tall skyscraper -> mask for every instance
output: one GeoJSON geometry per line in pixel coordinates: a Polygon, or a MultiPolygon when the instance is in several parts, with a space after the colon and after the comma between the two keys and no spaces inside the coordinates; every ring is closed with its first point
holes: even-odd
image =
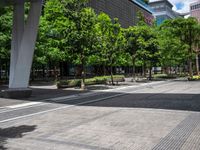
{"type": "Polygon", "coordinates": [[[200,23],[200,0],[199,0],[195,2],[190,5],[190,13],[191,17],[193,17],[197,18],[197,19],[200,23]]]}

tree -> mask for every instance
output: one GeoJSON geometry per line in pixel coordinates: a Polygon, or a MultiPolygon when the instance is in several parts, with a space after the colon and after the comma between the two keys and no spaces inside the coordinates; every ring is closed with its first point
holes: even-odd
{"type": "Polygon", "coordinates": [[[125,31],[126,46],[125,47],[126,53],[128,53],[132,59],[132,73],[133,81],[135,81],[135,69],[136,57],[137,49],[138,51],[140,44],[139,46],[138,40],[140,35],[139,34],[138,30],[138,26],[132,26],[134,27],[130,27],[127,29],[125,31]]]}
{"type": "Polygon", "coordinates": [[[158,47],[158,41],[156,32],[154,28],[147,25],[141,25],[143,26],[139,26],[139,34],[140,36],[137,41],[139,44],[139,48],[137,54],[138,60],[142,61],[146,68],[146,65],[149,69],[149,80],[153,79],[152,78],[152,67],[156,67],[159,62],[160,52],[159,54],[158,47]]]}
{"type": "Polygon", "coordinates": [[[1,71],[3,66],[5,66],[5,71],[9,70],[8,69],[8,64],[10,56],[11,42],[11,35],[12,19],[12,12],[10,7],[3,7],[5,8],[0,8],[0,39],[0,80],[1,78],[1,71]]]}
{"type": "Polygon", "coordinates": [[[57,67],[58,62],[67,60],[68,57],[69,59],[68,51],[68,47],[69,47],[66,42],[66,38],[68,38],[68,34],[66,34],[73,26],[72,22],[67,18],[64,15],[64,9],[63,5],[60,1],[56,0],[48,0],[50,1],[46,1],[44,10],[43,11],[43,16],[41,17],[40,28],[37,42],[35,55],[34,60],[34,64],[38,64],[47,65],[51,61],[54,66],[54,74],[56,81],[57,79],[57,71],[56,65],[57,67]]]}
{"type": "Polygon", "coordinates": [[[194,47],[196,40],[195,40],[197,36],[195,35],[199,32],[196,32],[196,26],[198,25],[198,21],[194,18],[190,17],[186,19],[182,18],[180,18],[172,20],[166,21],[163,25],[163,27],[171,27],[173,32],[174,36],[179,37],[182,43],[183,44],[187,44],[188,46],[188,55],[187,53],[188,64],[189,76],[192,77],[193,75],[193,62],[195,54],[194,51],[194,47]]]}
{"type": "MultiPolygon", "coordinates": [[[[171,69],[171,67],[183,66],[185,63],[187,56],[187,48],[188,48],[187,44],[183,44],[179,37],[175,36],[174,37],[173,27],[163,27],[165,28],[160,27],[158,33],[158,38],[160,54],[160,58],[161,66],[165,68],[170,67],[170,71],[171,69]]],[[[169,73],[168,71],[167,73],[169,73]]]]}
{"type": "Polygon", "coordinates": [[[62,1],[62,3],[64,7],[64,13],[65,17],[69,19],[72,23],[72,27],[71,28],[66,34],[68,34],[68,38],[66,38],[66,43],[68,44],[69,48],[69,52],[72,57],[74,63],[80,65],[81,65],[82,71],[81,89],[85,89],[85,82],[86,72],[85,67],[88,63],[89,56],[94,52],[95,48],[96,34],[96,30],[95,26],[97,17],[93,9],[89,8],[85,8],[86,6],[86,2],[88,1],[82,0],[83,1],[74,0],[70,0],[68,1],[62,1]]]}
{"type": "Polygon", "coordinates": [[[196,66],[196,74],[199,75],[199,61],[200,47],[200,24],[198,23],[195,27],[196,33],[195,31],[194,43],[193,48],[194,46],[194,50],[196,57],[196,64],[195,62],[196,66]]]}
{"type": "Polygon", "coordinates": [[[101,13],[98,17],[98,25],[97,25],[100,42],[99,45],[99,52],[98,54],[99,62],[103,64],[104,66],[107,65],[110,67],[110,73],[112,85],[114,85],[113,76],[113,67],[117,65],[118,64],[123,63],[123,53],[124,39],[121,26],[116,18],[112,21],[109,16],[103,13],[101,13]]]}

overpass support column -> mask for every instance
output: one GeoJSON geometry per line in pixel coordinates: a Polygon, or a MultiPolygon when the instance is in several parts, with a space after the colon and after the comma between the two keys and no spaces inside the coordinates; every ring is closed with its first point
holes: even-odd
{"type": "Polygon", "coordinates": [[[37,35],[39,22],[40,17],[42,8],[42,0],[38,0],[34,1],[30,1],[30,7],[27,19],[25,22],[24,15],[24,2],[20,3],[14,5],[13,24],[11,54],[10,71],[9,84],[9,88],[8,90],[4,92],[5,97],[27,97],[31,95],[31,91],[32,90],[28,89],[29,83],[30,74],[32,63],[34,52],[37,35]]]}

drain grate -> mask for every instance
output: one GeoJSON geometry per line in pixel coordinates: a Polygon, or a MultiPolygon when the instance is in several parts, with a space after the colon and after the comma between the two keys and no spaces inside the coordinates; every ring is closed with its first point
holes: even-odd
{"type": "Polygon", "coordinates": [[[200,115],[198,114],[192,114],[187,117],[171,131],[168,135],[161,139],[161,141],[151,150],[180,150],[192,133],[199,124],[200,126],[200,115]]]}

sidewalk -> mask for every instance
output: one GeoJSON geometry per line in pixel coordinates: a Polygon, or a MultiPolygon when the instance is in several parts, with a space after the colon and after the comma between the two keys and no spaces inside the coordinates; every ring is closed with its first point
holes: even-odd
{"type": "MultiPolygon", "coordinates": [[[[167,82],[168,81],[156,81],[147,83],[139,82],[133,83],[135,82],[131,82],[128,80],[126,80],[126,82],[119,83],[119,84],[114,86],[108,85],[95,85],[87,86],[87,89],[85,90],[84,91],[77,87],[75,88],[57,89],[56,85],[51,84],[49,85],[45,85],[44,83],[40,84],[33,84],[29,87],[32,89],[32,95],[30,98],[22,99],[12,99],[0,98],[0,108],[6,107],[8,106],[21,104],[29,102],[47,100],[48,98],[49,102],[51,99],[66,97],[80,96],[87,94],[88,96],[91,94],[93,94],[101,92],[111,92],[122,89],[132,87],[137,88],[143,86],[159,84],[163,84],[167,82]]],[[[8,87],[4,86],[1,86],[0,89],[5,89],[8,87]]]]}

